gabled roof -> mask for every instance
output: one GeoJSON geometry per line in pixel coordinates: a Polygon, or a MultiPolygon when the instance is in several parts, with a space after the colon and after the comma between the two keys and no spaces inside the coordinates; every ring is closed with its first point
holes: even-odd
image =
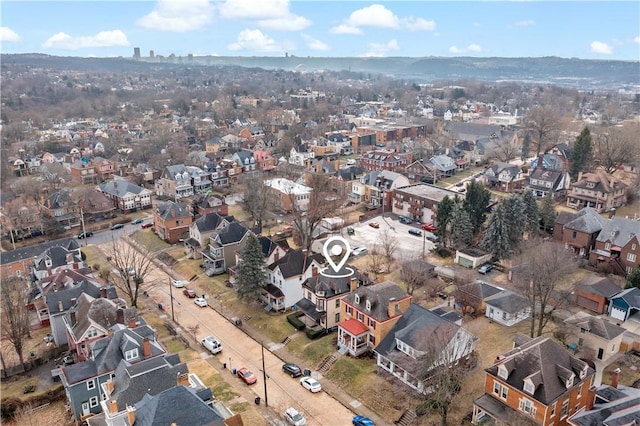
{"type": "Polygon", "coordinates": [[[481,300],[488,298],[504,291],[505,290],[490,283],[479,280],[476,280],[472,282],[458,287],[458,290],[476,297],[481,300]]]}
{"type": "Polygon", "coordinates": [[[301,275],[305,273],[312,263],[314,261],[319,264],[323,261],[323,256],[316,254],[308,256],[304,254],[302,250],[290,250],[282,257],[267,267],[274,272],[278,268],[285,279],[297,275],[301,275]]]}
{"type": "Polygon", "coordinates": [[[370,282],[368,278],[362,274],[354,266],[344,267],[341,270],[335,273],[335,276],[331,275],[318,274],[309,278],[303,283],[303,287],[308,289],[314,292],[323,291],[326,298],[329,298],[349,292],[352,280],[358,281],[357,286],[366,285],[370,282]]]}
{"type": "Polygon", "coordinates": [[[378,321],[384,321],[391,318],[389,314],[389,306],[390,304],[410,297],[409,294],[395,283],[390,281],[384,281],[384,282],[368,286],[359,287],[356,291],[347,295],[343,300],[351,305],[356,307],[378,321]],[[367,311],[367,301],[370,302],[371,309],[367,311]],[[355,303],[356,295],[359,299],[359,303],[355,303]]]}
{"type": "Polygon", "coordinates": [[[591,190],[604,193],[611,193],[625,188],[628,186],[621,181],[601,170],[599,170],[595,173],[587,173],[583,174],[581,179],[571,185],[572,187],[591,190]]]}
{"type": "Polygon", "coordinates": [[[455,170],[457,167],[453,159],[446,155],[438,155],[431,157],[429,161],[437,168],[441,171],[448,171],[455,170]]]}
{"type": "Polygon", "coordinates": [[[5,252],[0,252],[0,264],[10,264],[14,262],[33,258],[38,256],[50,248],[58,246],[70,251],[71,250],[77,250],[81,247],[75,238],[65,238],[60,240],[49,241],[39,244],[5,252]]]}
{"type": "Polygon", "coordinates": [[[164,426],[174,424],[178,425],[219,426],[224,426],[224,421],[213,409],[197,396],[194,389],[184,386],[174,386],[154,396],[146,394],[140,401],[135,404],[135,426],[164,426]]]}
{"type": "Polygon", "coordinates": [[[70,260],[68,256],[72,256],[72,262],[81,262],[82,260],[75,250],[69,250],[64,247],[58,246],[54,246],[49,248],[35,259],[34,260],[34,268],[41,271],[59,267],[68,264],[70,260]],[[50,261],[50,265],[47,265],[47,261],[50,261]]]}
{"type": "Polygon", "coordinates": [[[603,242],[610,241],[613,246],[622,247],[626,246],[629,241],[634,238],[640,239],[640,221],[636,221],[631,219],[627,219],[618,217],[613,217],[603,226],[602,230],[598,236],[596,241],[603,242]]]}
{"type": "Polygon", "coordinates": [[[539,180],[547,182],[552,182],[554,185],[560,180],[564,173],[559,170],[554,170],[542,168],[536,168],[531,171],[530,176],[530,180],[539,180]]]}
{"type": "Polygon", "coordinates": [[[169,219],[173,219],[187,217],[191,216],[191,213],[188,211],[186,203],[178,202],[180,203],[170,202],[164,203],[159,203],[157,208],[157,212],[159,216],[165,220],[169,219]]]}
{"type": "Polygon", "coordinates": [[[607,299],[620,292],[621,288],[614,283],[607,277],[591,276],[579,281],[576,285],[576,289],[578,289],[605,297],[607,299]]]}
{"type": "Polygon", "coordinates": [[[624,333],[627,330],[610,322],[605,319],[596,317],[581,312],[565,320],[566,324],[571,324],[590,333],[607,340],[611,340],[624,333]]]}
{"type": "Polygon", "coordinates": [[[144,188],[125,180],[118,179],[118,180],[109,181],[100,183],[98,186],[101,191],[114,196],[121,198],[130,193],[137,195],[143,192],[151,192],[144,188]]]}
{"type": "Polygon", "coordinates": [[[632,287],[633,288],[626,289],[621,291],[617,294],[611,297],[611,299],[621,299],[625,301],[629,306],[633,308],[640,309],[640,288],[632,287]]]}
{"type": "Polygon", "coordinates": [[[506,290],[484,299],[486,304],[490,305],[510,314],[515,314],[527,308],[530,304],[528,300],[524,297],[507,290],[506,290]]]}
{"type": "Polygon", "coordinates": [[[521,337],[519,341],[529,340],[498,357],[499,360],[484,371],[497,378],[499,366],[503,366],[507,371],[508,375],[506,381],[509,385],[518,390],[521,394],[531,395],[524,391],[524,379],[539,373],[540,384],[535,388],[532,397],[545,405],[549,404],[568,392],[567,387],[567,381],[572,387],[595,373],[593,369],[584,361],[580,360],[555,341],[548,337],[542,336],[534,339],[521,337]],[[585,379],[580,379],[581,371],[586,371],[585,379]]]}
{"type": "Polygon", "coordinates": [[[600,385],[596,391],[596,403],[591,410],[580,410],[568,419],[572,425],[583,426],[613,426],[636,425],[640,424],[640,389],[633,388],[619,385],[616,389],[608,385],[600,385]]]}
{"type": "Polygon", "coordinates": [[[215,212],[206,214],[195,221],[193,226],[197,227],[200,232],[202,233],[216,230],[220,226],[226,223],[232,222],[234,220],[233,216],[223,216],[215,212]]]}
{"type": "Polygon", "coordinates": [[[241,241],[250,230],[238,222],[231,222],[226,226],[216,233],[221,245],[227,245],[237,243],[241,241]]]}
{"type": "MultiPolygon", "coordinates": [[[[54,315],[58,313],[65,312],[73,306],[78,298],[83,294],[92,297],[96,298],[100,297],[100,285],[94,282],[86,280],[83,280],[76,285],[54,292],[46,293],[45,298],[46,304],[50,315],[54,315]]],[[[111,292],[115,299],[115,288],[112,287],[111,292]]]]}
{"type": "Polygon", "coordinates": [[[585,207],[577,212],[575,217],[564,225],[567,229],[574,230],[580,232],[591,234],[598,232],[607,224],[607,220],[603,217],[594,209],[590,207],[585,207]]]}
{"type": "Polygon", "coordinates": [[[65,315],[65,320],[68,330],[77,342],[91,326],[96,326],[104,330],[108,329],[117,323],[118,317],[118,310],[123,308],[123,319],[126,323],[131,318],[135,318],[136,314],[136,307],[126,308],[121,307],[112,300],[103,298],[95,298],[83,293],[78,299],[75,306],[65,315]],[[75,315],[75,321],[72,321],[72,315],[75,315]]]}
{"type": "Polygon", "coordinates": [[[263,236],[259,236],[258,241],[260,244],[263,255],[265,258],[269,256],[279,247],[278,243],[275,242],[268,237],[263,236]]]}

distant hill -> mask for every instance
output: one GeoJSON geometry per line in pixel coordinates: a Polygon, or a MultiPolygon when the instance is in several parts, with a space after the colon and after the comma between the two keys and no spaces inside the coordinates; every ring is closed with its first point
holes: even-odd
{"type": "Polygon", "coordinates": [[[462,79],[474,79],[486,81],[515,80],[519,81],[542,82],[586,88],[612,88],[633,85],[640,86],[640,61],[591,60],[553,57],[525,58],[428,57],[420,58],[398,57],[370,58],[294,57],[229,57],[217,56],[195,57],[191,60],[185,57],[134,60],[130,58],[94,58],[60,57],[37,54],[2,54],[1,59],[3,64],[16,63],[39,67],[50,67],[64,69],[91,70],[107,69],[113,71],[141,71],[149,67],[168,66],[238,66],[254,68],[296,70],[304,72],[326,70],[384,74],[421,83],[435,81],[454,81],[462,79]]]}

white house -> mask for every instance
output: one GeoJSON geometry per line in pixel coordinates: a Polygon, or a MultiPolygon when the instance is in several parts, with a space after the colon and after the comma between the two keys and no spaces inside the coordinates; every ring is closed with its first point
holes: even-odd
{"type": "Polygon", "coordinates": [[[292,148],[291,148],[288,161],[291,164],[296,165],[302,167],[306,166],[308,160],[315,158],[315,154],[313,150],[308,148],[307,144],[301,144],[297,146],[292,148]]]}
{"type": "Polygon", "coordinates": [[[303,298],[303,283],[309,278],[318,274],[321,266],[322,256],[318,255],[307,255],[306,251],[298,250],[290,250],[283,256],[269,265],[266,270],[267,281],[268,283],[260,297],[272,308],[276,310],[285,310],[295,305],[295,303],[303,298]]]}
{"type": "Polygon", "coordinates": [[[486,307],[485,314],[489,319],[509,327],[529,317],[531,312],[530,304],[528,300],[524,297],[507,290],[505,290],[494,295],[484,299],[486,307]]]}

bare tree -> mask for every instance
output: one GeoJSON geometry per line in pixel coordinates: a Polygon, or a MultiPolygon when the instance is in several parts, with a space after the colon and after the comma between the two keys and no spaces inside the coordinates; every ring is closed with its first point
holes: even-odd
{"type": "Polygon", "coordinates": [[[127,243],[121,239],[117,239],[113,238],[109,247],[106,251],[108,258],[115,268],[112,272],[108,272],[108,276],[115,287],[127,297],[132,307],[137,307],[137,303],[140,292],[157,284],[152,281],[146,281],[154,267],[152,254],[140,251],[131,244],[127,243]]]}
{"type": "Polygon", "coordinates": [[[560,121],[557,113],[551,106],[539,106],[530,110],[526,118],[526,125],[536,136],[536,157],[547,148],[547,144],[552,140],[556,132],[560,127],[560,121]]]}
{"type": "Polygon", "coordinates": [[[640,141],[638,137],[640,130],[638,123],[630,123],[621,128],[616,127],[604,128],[601,132],[594,135],[595,149],[595,153],[594,157],[599,163],[608,173],[612,173],[616,171],[619,165],[640,160],[640,141]]]}
{"type": "Polygon", "coordinates": [[[383,253],[387,264],[387,269],[389,269],[393,261],[394,256],[398,249],[398,238],[389,228],[385,228],[380,232],[378,242],[383,253]]]}
{"type": "Polygon", "coordinates": [[[60,189],[62,183],[68,182],[71,180],[71,176],[69,172],[65,169],[63,165],[59,163],[54,163],[50,164],[43,164],[40,168],[40,172],[44,181],[48,183],[52,189],[60,189]]]}
{"type": "Polygon", "coordinates": [[[265,188],[263,175],[259,173],[252,174],[248,174],[244,179],[243,203],[246,209],[251,215],[255,225],[258,229],[262,233],[263,224],[264,220],[268,217],[271,204],[269,195],[265,188]]]}
{"type": "Polygon", "coordinates": [[[430,272],[428,267],[428,263],[420,259],[415,259],[404,262],[400,269],[400,277],[407,287],[407,291],[411,296],[418,288],[424,288],[429,295],[430,296],[435,296],[439,292],[443,290],[447,285],[443,280],[441,280],[430,272]]]}
{"type": "Polygon", "coordinates": [[[24,176],[13,183],[12,189],[15,194],[20,194],[33,200],[39,204],[41,196],[43,192],[43,187],[42,182],[34,177],[30,176],[24,176]]]}
{"type": "Polygon", "coordinates": [[[542,335],[546,326],[556,311],[567,305],[570,298],[570,290],[562,287],[563,281],[575,271],[578,265],[571,251],[561,244],[551,241],[540,241],[540,239],[528,240],[527,247],[517,260],[515,264],[519,265],[519,269],[514,275],[514,284],[528,300],[531,308],[530,325],[530,337],[537,337],[542,335]]]}
{"type": "Polygon", "coordinates": [[[495,159],[502,162],[508,162],[516,157],[520,146],[518,142],[517,138],[501,138],[496,140],[488,146],[488,151],[484,157],[488,160],[495,159]]]}
{"type": "Polygon", "coordinates": [[[379,275],[384,273],[386,271],[385,264],[386,257],[382,248],[380,244],[376,244],[369,250],[367,259],[366,268],[367,272],[374,276],[377,281],[379,275]]]}
{"type": "Polygon", "coordinates": [[[28,311],[25,306],[25,297],[24,290],[26,286],[24,281],[17,277],[4,277],[0,282],[0,306],[2,313],[1,329],[3,338],[10,342],[18,356],[20,364],[24,367],[24,359],[23,352],[26,339],[30,338],[29,321],[29,316],[28,311]]]}

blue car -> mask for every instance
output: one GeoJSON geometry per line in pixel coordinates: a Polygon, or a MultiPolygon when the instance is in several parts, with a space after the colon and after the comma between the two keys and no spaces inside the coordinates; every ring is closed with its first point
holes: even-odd
{"type": "Polygon", "coordinates": [[[132,219],[131,224],[135,225],[138,224],[139,224],[143,222],[143,219],[142,218],[138,218],[133,220],[132,219]]]}
{"type": "Polygon", "coordinates": [[[366,417],[360,415],[356,415],[358,416],[353,417],[352,422],[354,426],[375,426],[375,423],[370,419],[366,417]]]}

